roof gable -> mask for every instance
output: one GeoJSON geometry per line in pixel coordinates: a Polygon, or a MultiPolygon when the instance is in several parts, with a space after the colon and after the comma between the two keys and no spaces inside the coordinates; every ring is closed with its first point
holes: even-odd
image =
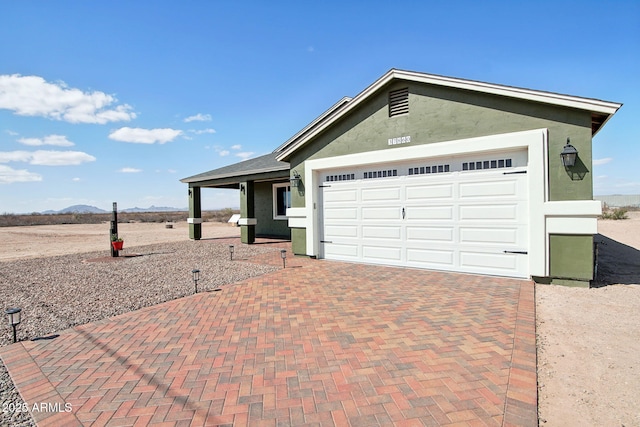
{"type": "Polygon", "coordinates": [[[554,93],[494,84],[402,70],[392,69],[385,74],[353,98],[345,98],[287,141],[276,150],[278,160],[286,160],[296,151],[319,134],[369,99],[394,80],[402,80],[460,89],[502,96],[551,105],[590,111],[592,118],[592,134],[593,136],[622,105],[617,103],[554,93]]]}

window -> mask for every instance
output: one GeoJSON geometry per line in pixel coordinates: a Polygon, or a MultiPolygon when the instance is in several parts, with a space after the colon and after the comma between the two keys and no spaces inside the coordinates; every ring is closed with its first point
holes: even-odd
{"type": "Polygon", "coordinates": [[[490,169],[499,168],[503,168],[507,167],[508,168],[512,167],[512,159],[499,159],[495,160],[486,161],[478,162],[468,162],[462,163],[462,171],[473,170],[490,169]]]}
{"type": "Polygon", "coordinates": [[[287,219],[286,214],[286,209],[291,207],[291,192],[289,183],[282,183],[280,184],[273,184],[273,215],[274,219],[282,220],[287,219]]]}

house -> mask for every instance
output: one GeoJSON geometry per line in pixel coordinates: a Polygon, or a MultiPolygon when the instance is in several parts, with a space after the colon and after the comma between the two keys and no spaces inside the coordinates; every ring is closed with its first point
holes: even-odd
{"type": "Polygon", "coordinates": [[[327,259],[533,279],[546,282],[573,285],[588,285],[594,270],[593,234],[597,233],[597,217],[601,212],[600,202],[593,200],[592,138],[622,105],[618,103],[422,73],[392,69],[353,98],[343,98],[270,154],[183,179],[189,185],[190,237],[197,240],[201,237],[200,193],[202,188],[238,188],[241,194],[241,242],[252,244],[257,234],[290,238],[294,254],[327,259]]]}

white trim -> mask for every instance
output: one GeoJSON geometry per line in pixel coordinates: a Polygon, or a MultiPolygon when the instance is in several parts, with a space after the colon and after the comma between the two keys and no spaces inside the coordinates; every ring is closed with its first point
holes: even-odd
{"type": "Polygon", "coordinates": [[[594,99],[573,96],[481,82],[421,73],[392,69],[348,102],[344,107],[325,115],[326,119],[320,122],[315,121],[304,129],[310,128],[308,132],[300,132],[275,151],[282,150],[276,159],[282,161],[314,137],[332,125],[335,121],[356,108],[384,86],[394,79],[404,80],[474,91],[560,106],[590,111],[608,115],[607,120],[620,108],[622,104],[594,99]],[[319,123],[315,129],[311,129],[315,123],[319,123]],[[296,142],[297,135],[301,137],[296,142]]]}
{"type": "Polygon", "coordinates": [[[392,150],[376,151],[305,161],[306,188],[305,203],[307,243],[306,254],[312,256],[319,255],[318,226],[318,211],[317,206],[319,190],[319,175],[324,169],[394,162],[410,159],[450,156],[479,152],[498,151],[521,148],[528,150],[529,212],[529,274],[536,276],[548,276],[548,254],[544,208],[547,191],[547,129],[536,130],[488,136],[452,141],[396,148],[392,150]]]}
{"type": "Polygon", "coordinates": [[[305,208],[298,207],[296,208],[287,208],[286,215],[288,219],[288,226],[291,228],[305,228],[307,223],[306,212],[305,208]]]}
{"type": "Polygon", "coordinates": [[[602,207],[600,201],[588,200],[576,200],[574,201],[552,201],[545,203],[544,210],[546,221],[546,235],[553,234],[592,235],[597,234],[597,217],[602,214],[602,207]]]}
{"type": "Polygon", "coordinates": [[[201,224],[203,222],[202,218],[187,218],[187,223],[192,224],[201,224]]]}
{"type": "Polygon", "coordinates": [[[240,218],[238,221],[238,225],[243,226],[248,226],[257,225],[257,219],[255,218],[240,218]]]}
{"type": "Polygon", "coordinates": [[[587,235],[592,235],[597,234],[597,218],[585,217],[546,217],[546,227],[548,235],[549,234],[587,235]]]}

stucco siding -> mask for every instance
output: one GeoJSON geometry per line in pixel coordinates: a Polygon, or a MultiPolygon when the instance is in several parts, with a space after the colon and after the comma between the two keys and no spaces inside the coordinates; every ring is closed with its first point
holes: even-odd
{"type": "Polygon", "coordinates": [[[288,226],[287,220],[275,220],[273,217],[273,197],[272,182],[257,182],[254,189],[255,205],[254,210],[257,223],[255,230],[257,236],[272,236],[277,237],[290,238],[290,230],[288,226]]]}
{"type": "MultiPolygon", "coordinates": [[[[482,136],[543,128],[549,129],[549,200],[592,200],[591,149],[591,118],[589,112],[463,90],[416,83],[396,82],[374,95],[358,109],[345,117],[294,154],[290,160],[291,168],[303,173],[305,159],[314,159],[379,150],[392,150],[398,147],[388,145],[388,138],[411,136],[411,145],[426,144],[482,136]],[[409,87],[409,114],[388,118],[387,96],[389,91],[403,87],[409,87]],[[561,165],[560,153],[568,137],[579,152],[579,175],[570,176],[561,165]]],[[[293,206],[304,207],[304,197],[294,194],[293,206]]]]}

